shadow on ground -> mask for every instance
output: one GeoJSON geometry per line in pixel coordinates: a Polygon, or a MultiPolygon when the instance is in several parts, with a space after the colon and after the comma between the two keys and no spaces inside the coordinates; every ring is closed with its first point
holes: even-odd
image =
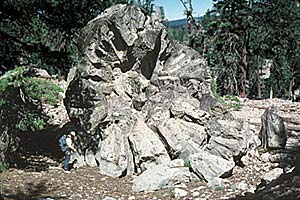
{"type": "Polygon", "coordinates": [[[243,195],[241,195],[231,199],[232,200],[299,200],[300,198],[300,151],[298,146],[297,148],[293,149],[291,149],[292,153],[296,153],[294,163],[295,168],[294,168],[292,172],[283,174],[278,178],[274,180],[267,184],[266,183],[262,183],[258,185],[254,194],[252,193],[247,193],[243,195]]]}
{"type": "Polygon", "coordinates": [[[33,183],[27,183],[24,188],[25,189],[20,189],[16,191],[12,190],[7,190],[3,191],[5,195],[1,195],[1,200],[41,200],[66,199],[66,197],[52,196],[51,196],[47,194],[53,193],[54,189],[49,190],[46,182],[42,181],[43,182],[33,183]]]}
{"type": "Polygon", "coordinates": [[[56,128],[49,128],[45,130],[41,131],[31,132],[24,134],[19,134],[18,137],[20,142],[19,147],[17,151],[8,155],[7,154],[7,159],[11,168],[21,169],[27,171],[33,171],[37,172],[44,171],[48,170],[51,165],[57,167],[63,160],[64,155],[59,148],[58,141],[61,135],[67,132],[69,124],[63,127],[58,129],[56,128]]]}

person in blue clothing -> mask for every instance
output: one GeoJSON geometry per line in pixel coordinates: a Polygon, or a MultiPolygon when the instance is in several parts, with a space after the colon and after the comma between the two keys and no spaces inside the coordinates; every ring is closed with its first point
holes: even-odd
{"type": "Polygon", "coordinates": [[[59,140],[59,145],[61,149],[65,155],[64,162],[64,170],[66,173],[70,173],[69,169],[69,165],[70,157],[71,153],[73,153],[77,151],[75,147],[74,148],[73,140],[74,140],[76,135],[74,131],[70,131],[67,135],[63,135],[59,140]]]}

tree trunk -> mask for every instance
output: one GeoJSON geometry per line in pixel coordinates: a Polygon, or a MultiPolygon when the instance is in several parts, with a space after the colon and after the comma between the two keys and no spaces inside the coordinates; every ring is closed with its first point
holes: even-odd
{"type": "Polygon", "coordinates": [[[250,34],[249,29],[246,29],[244,43],[244,45],[242,53],[242,64],[241,68],[242,74],[241,78],[242,90],[240,94],[241,97],[247,97],[246,88],[247,80],[248,62],[248,56],[249,42],[250,34]]]}
{"type": "MultiPolygon", "coordinates": [[[[244,44],[242,54],[242,64],[241,68],[242,74],[241,78],[242,90],[240,94],[241,97],[247,97],[246,87],[247,83],[247,79],[248,65],[248,54],[249,50],[250,36],[250,21],[252,20],[250,14],[248,17],[248,26],[245,31],[244,44]]],[[[249,0],[249,8],[252,9],[252,2],[254,0],[249,0]]]]}
{"type": "Polygon", "coordinates": [[[258,99],[262,99],[262,84],[260,75],[259,58],[260,57],[256,56],[256,63],[257,67],[256,71],[257,81],[257,97],[258,99]]]}

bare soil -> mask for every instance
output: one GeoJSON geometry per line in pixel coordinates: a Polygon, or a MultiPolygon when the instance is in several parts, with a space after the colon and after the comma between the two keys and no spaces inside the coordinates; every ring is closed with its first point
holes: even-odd
{"type": "MultiPolygon", "coordinates": [[[[113,178],[100,174],[96,168],[83,167],[78,169],[72,169],[70,173],[65,173],[62,168],[62,161],[54,160],[47,156],[25,154],[19,156],[24,162],[22,167],[6,169],[1,175],[0,190],[1,200],[28,200],[35,199],[37,200],[70,199],[74,200],[79,199],[83,200],[96,199],[115,200],[113,199],[128,200],[140,200],[145,199],[162,200],[175,199],[174,188],[164,189],[158,191],[142,192],[135,193],[131,190],[133,177],[113,178]]],[[[187,184],[183,184],[177,187],[187,192],[187,195],[178,198],[180,199],[212,200],[227,199],[300,199],[300,176],[295,174],[287,173],[279,179],[265,186],[269,190],[261,191],[257,191],[257,188],[261,188],[263,175],[272,168],[272,164],[261,156],[266,152],[252,151],[247,154],[243,160],[245,166],[238,166],[234,168],[233,175],[228,178],[224,179],[224,187],[214,189],[208,187],[206,182],[194,180],[187,184]],[[281,194],[287,194],[287,196],[281,196],[281,194]]],[[[238,111],[234,111],[233,114],[236,118],[244,118],[249,121],[253,129],[258,134],[260,127],[260,118],[265,108],[276,105],[279,109],[281,115],[289,122],[286,126],[292,130],[290,132],[294,137],[289,144],[299,146],[300,114],[300,104],[293,104],[285,101],[277,100],[271,101],[247,101],[243,103],[243,108],[238,111]]]]}

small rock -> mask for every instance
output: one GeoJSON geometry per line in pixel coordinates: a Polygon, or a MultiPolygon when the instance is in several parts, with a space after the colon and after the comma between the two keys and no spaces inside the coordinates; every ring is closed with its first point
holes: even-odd
{"type": "Polygon", "coordinates": [[[185,183],[181,183],[181,184],[176,185],[173,187],[178,188],[187,188],[187,185],[185,183]]]}
{"type": "Polygon", "coordinates": [[[250,188],[246,191],[250,193],[255,193],[256,189],[256,187],[254,186],[250,186],[250,188]]]}
{"type": "Polygon", "coordinates": [[[127,199],[130,200],[134,200],[135,198],[135,196],[131,196],[127,199]]]}
{"type": "Polygon", "coordinates": [[[205,198],[195,198],[195,200],[208,200],[205,198]]]}
{"type": "Polygon", "coordinates": [[[207,188],[204,186],[200,186],[194,189],[195,190],[201,190],[207,188]]]}
{"type": "Polygon", "coordinates": [[[267,163],[268,161],[269,163],[271,155],[269,152],[265,152],[267,153],[263,153],[260,157],[260,160],[267,163]]]}
{"type": "Polygon", "coordinates": [[[116,198],[107,196],[106,198],[105,196],[103,200],[116,200],[116,198]]]}
{"type": "Polygon", "coordinates": [[[261,167],[255,166],[253,167],[255,171],[259,172],[261,169],[261,167]]]}
{"type": "Polygon", "coordinates": [[[172,160],[172,162],[168,163],[168,166],[172,168],[179,167],[184,167],[185,163],[186,162],[182,159],[174,159],[176,160],[172,160]]]}
{"type": "Polygon", "coordinates": [[[224,189],[224,180],[222,178],[214,177],[213,178],[208,180],[207,186],[208,188],[217,189],[224,189]]]}
{"type": "Polygon", "coordinates": [[[247,190],[248,188],[248,184],[244,181],[241,182],[237,184],[237,189],[242,190],[247,190]]]}
{"type": "Polygon", "coordinates": [[[54,198],[48,197],[44,198],[39,198],[36,200],[54,200],[54,198]]]}
{"type": "Polygon", "coordinates": [[[200,195],[200,192],[196,191],[192,193],[192,196],[195,197],[200,195]]]}
{"type": "Polygon", "coordinates": [[[174,194],[175,198],[179,198],[184,197],[188,194],[188,192],[182,189],[176,188],[174,190],[174,194]]]}
{"type": "Polygon", "coordinates": [[[265,163],[263,166],[263,170],[266,172],[270,171],[271,169],[271,164],[269,163],[265,163]]]}
{"type": "Polygon", "coordinates": [[[275,168],[265,174],[262,179],[266,181],[270,182],[275,179],[277,179],[280,175],[284,173],[283,169],[281,168],[275,168]]]}

